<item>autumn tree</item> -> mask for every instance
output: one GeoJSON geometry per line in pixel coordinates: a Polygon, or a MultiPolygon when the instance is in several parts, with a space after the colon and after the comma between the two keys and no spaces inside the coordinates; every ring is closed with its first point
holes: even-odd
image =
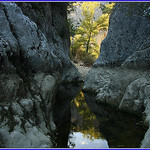
{"type": "Polygon", "coordinates": [[[110,15],[111,14],[115,4],[114,2],[109,2],[111,3],[105,4],[106,5],[101,4],[100,7],[103,12],[103,14],[109,14],[110,15]]]}
{"type": "Polygon", "coordinates": [[[86,54],[94,52],[95,53],[99,54],[99,46],[96,41],[95,38],[95,36],[97,36],[100,30],[106,30],[108,29],[109,21],[109,13],[105,13],[97,18],[96,20],[94,15],[96,10],[100,7],[100,3],[96,2],[84,2],[82,3],[77,3],[77,5],[81,5],[80,7],[82,11],[82,14],[84,18],[80,25],[77,29],[75,33],[75,36],[71,38],[72,42],[72,47],[71,45],[72,55],[74,56],[78,53],[76,52],[80,53],[82,51],[86,52],[84,53],[86,54]]]}

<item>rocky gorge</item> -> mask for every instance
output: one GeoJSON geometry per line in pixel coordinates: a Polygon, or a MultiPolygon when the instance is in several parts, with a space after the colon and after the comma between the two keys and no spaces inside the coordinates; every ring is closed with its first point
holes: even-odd
{"type": "MultiPolygon", "coordinates": [[[[78,87],[72,86],[72,83],[78,83],[84,79],[84,73],[80,75],[78,70],[69,58],[70,37],[67,19],[67,3],[54,2],[42,3],[16,2],[18,3],[8,2],[1,2],[0,5],[0,89],[0,147],[5,148],[50,148],[55,147],[55,132],[57,129],[54,120],[61,126],[63,121],[69,122],[65,112],[70,112],[70,105],[67,101],[68,98],[73,99],[78,91],[78,87]],[[70,95],[72,93],[73,97],[70,95]]],[[[149,69],[150,61],[149,55],[150,49],[149,37],[150,33],[150,3],[116,3],[115,7],[111,15],[109,29],[106,39],[102,42],[100,55],[90,70],[87,67],[85,71],[87,73],[83,89],[87,93],[91,93],[97,96],[95,102],[99,104],[104,103],[114,107],[114,109],[132,113],[143,117],[144,123],[149,127],[141,144],[141,147],[150,147],[150,73],[149,69]]],[[[107,111],[106,116],[109,116],[111,110],[107,111]]],[[[104,114],[103,108],[100,115],[104,114]]],[[[62,134],[59,138],[64,138],[62,134]]],[[[67,132],[70,128],[66,128],[67,132]]]]}
{"type": "Polygon", "coordinates": [[[100,103],[104,103],[114,107],[120,110],[136,114],[142,116],[145,124],[149,127],[141,144],[141,147],[150,147],[150,73],[149,69],[150,65],[150,44],[149,40],[150,32],[150,20],[149,15],[150,3],[116,3],[115,7],[110,17],[110,21],[108,33],[106,37],[103,41],[101,45],[101,49],[99,57],[93,65],[91,70],[88,73],[85,79],[85,83],[83,88],[85,92],[90,92],[94,93],[98,96],[95,101],[100,104],[100,103]]]}

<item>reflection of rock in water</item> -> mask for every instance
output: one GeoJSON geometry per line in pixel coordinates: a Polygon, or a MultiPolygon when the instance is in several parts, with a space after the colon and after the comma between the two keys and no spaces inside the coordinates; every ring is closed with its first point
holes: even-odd
{"type": "Polygon", "coordinates": [[[66,85],[61,85],[58,90],[58,92],[56,98],[56,103],[54,104],[53,111],[53,115],[54,121],[57,127],[57,137],[56,139],[57,147],[64,148],[68,147],[68,141],[70,130],[71,117],[70,104],[71,101],[76,95],[79,91],[81,84],[64,84],[66,85]]]}
{"type": "Polygon", "coordinates": [[[88,94],[85,94],[85,100],[90,108],[94,113],[96,116],[100,121],[100,130],[108,142],[108,144],[110,148],[116,147],[120,148],[131,147],[137,148],[135,147],[140,147],[141,141],[143,140],[144,134],[146,131],[145,127],[144,127],[138,123],[140,123],[140,119],[135,116],[129,114],[125,114],[105,105],[99,105],[94,102],[94,100],[95,98],[88,94]]]}

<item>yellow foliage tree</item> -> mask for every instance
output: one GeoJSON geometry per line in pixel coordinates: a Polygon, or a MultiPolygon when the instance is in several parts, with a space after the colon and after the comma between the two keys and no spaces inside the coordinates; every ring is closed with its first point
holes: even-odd
{"type": "Polygon", "coordinates": [[[91,61],[94,61],[96,58],[96,54],[98,57],[99,53],[100,45],[98,45],[95,38],[98,34],[100,30],[107,30],[109,25],[109,21],[110,11],[113,7],[114,5],[114,3],[109,4],[105,5],[105,11],[109,13],[105,13],[98,17],[98,19],[95,19],[95,11],[100,7],[100,3],[96,2],[82,2],[84,3],[77,2],[77,3],[73,5],[80,6],[81,11],[82,9],[82,14],[84,18],[84,19],[81,23],[81,24],[77,29],[73,38],[72,36],[71,43],[72,43],[71,48],[72,56],[74,57],[77,55],[79,55],[79,57],[88,56],[90,53],[90,58],[87,60],[91,60],[91,56],[95,59],[91,61]]]}
{"type": "MultiPolygon", "coordinates": [[[[96,20],[95,20],[94,16],[96,9],[98,9],[100,7],[100,3],[96,2],[83,2],[81,5],[82,15],[84,16],[84,20],[82,21],[81,26],[77,29],[75,39],[74,37],[73,45],[72,49],[82,46],[86,52],[87,54],[90,51],[96,51],[99,47],[96,42],[94,38],[98,33],[101,30],[108,29],[109,21],[109,15],[108,13],[104,14],[101,16],[96,20]]],[[[78,3],[77,4],[78,6],[78,3]]],[[[110,9],[110,6],[109,7],[110,9]]]]}

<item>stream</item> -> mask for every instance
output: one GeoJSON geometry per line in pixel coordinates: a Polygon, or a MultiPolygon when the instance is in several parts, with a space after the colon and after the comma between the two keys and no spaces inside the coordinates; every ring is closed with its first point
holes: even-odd
{"type": "Polygon", "coordinates": [[[54,121],[57,127],[56,140],[56,148],[139,148],[142,140],[147,129],[143,124],[140,118],[134,115],[118,111],[116,109],[106,105],[101,104],[97,104],[94,102],[95,96],[88,94],[82,92],[81,84],[67,84],[59,87],[58,93],[56,98],[56,102],[53,108],[53,113],[54,121]]]}

